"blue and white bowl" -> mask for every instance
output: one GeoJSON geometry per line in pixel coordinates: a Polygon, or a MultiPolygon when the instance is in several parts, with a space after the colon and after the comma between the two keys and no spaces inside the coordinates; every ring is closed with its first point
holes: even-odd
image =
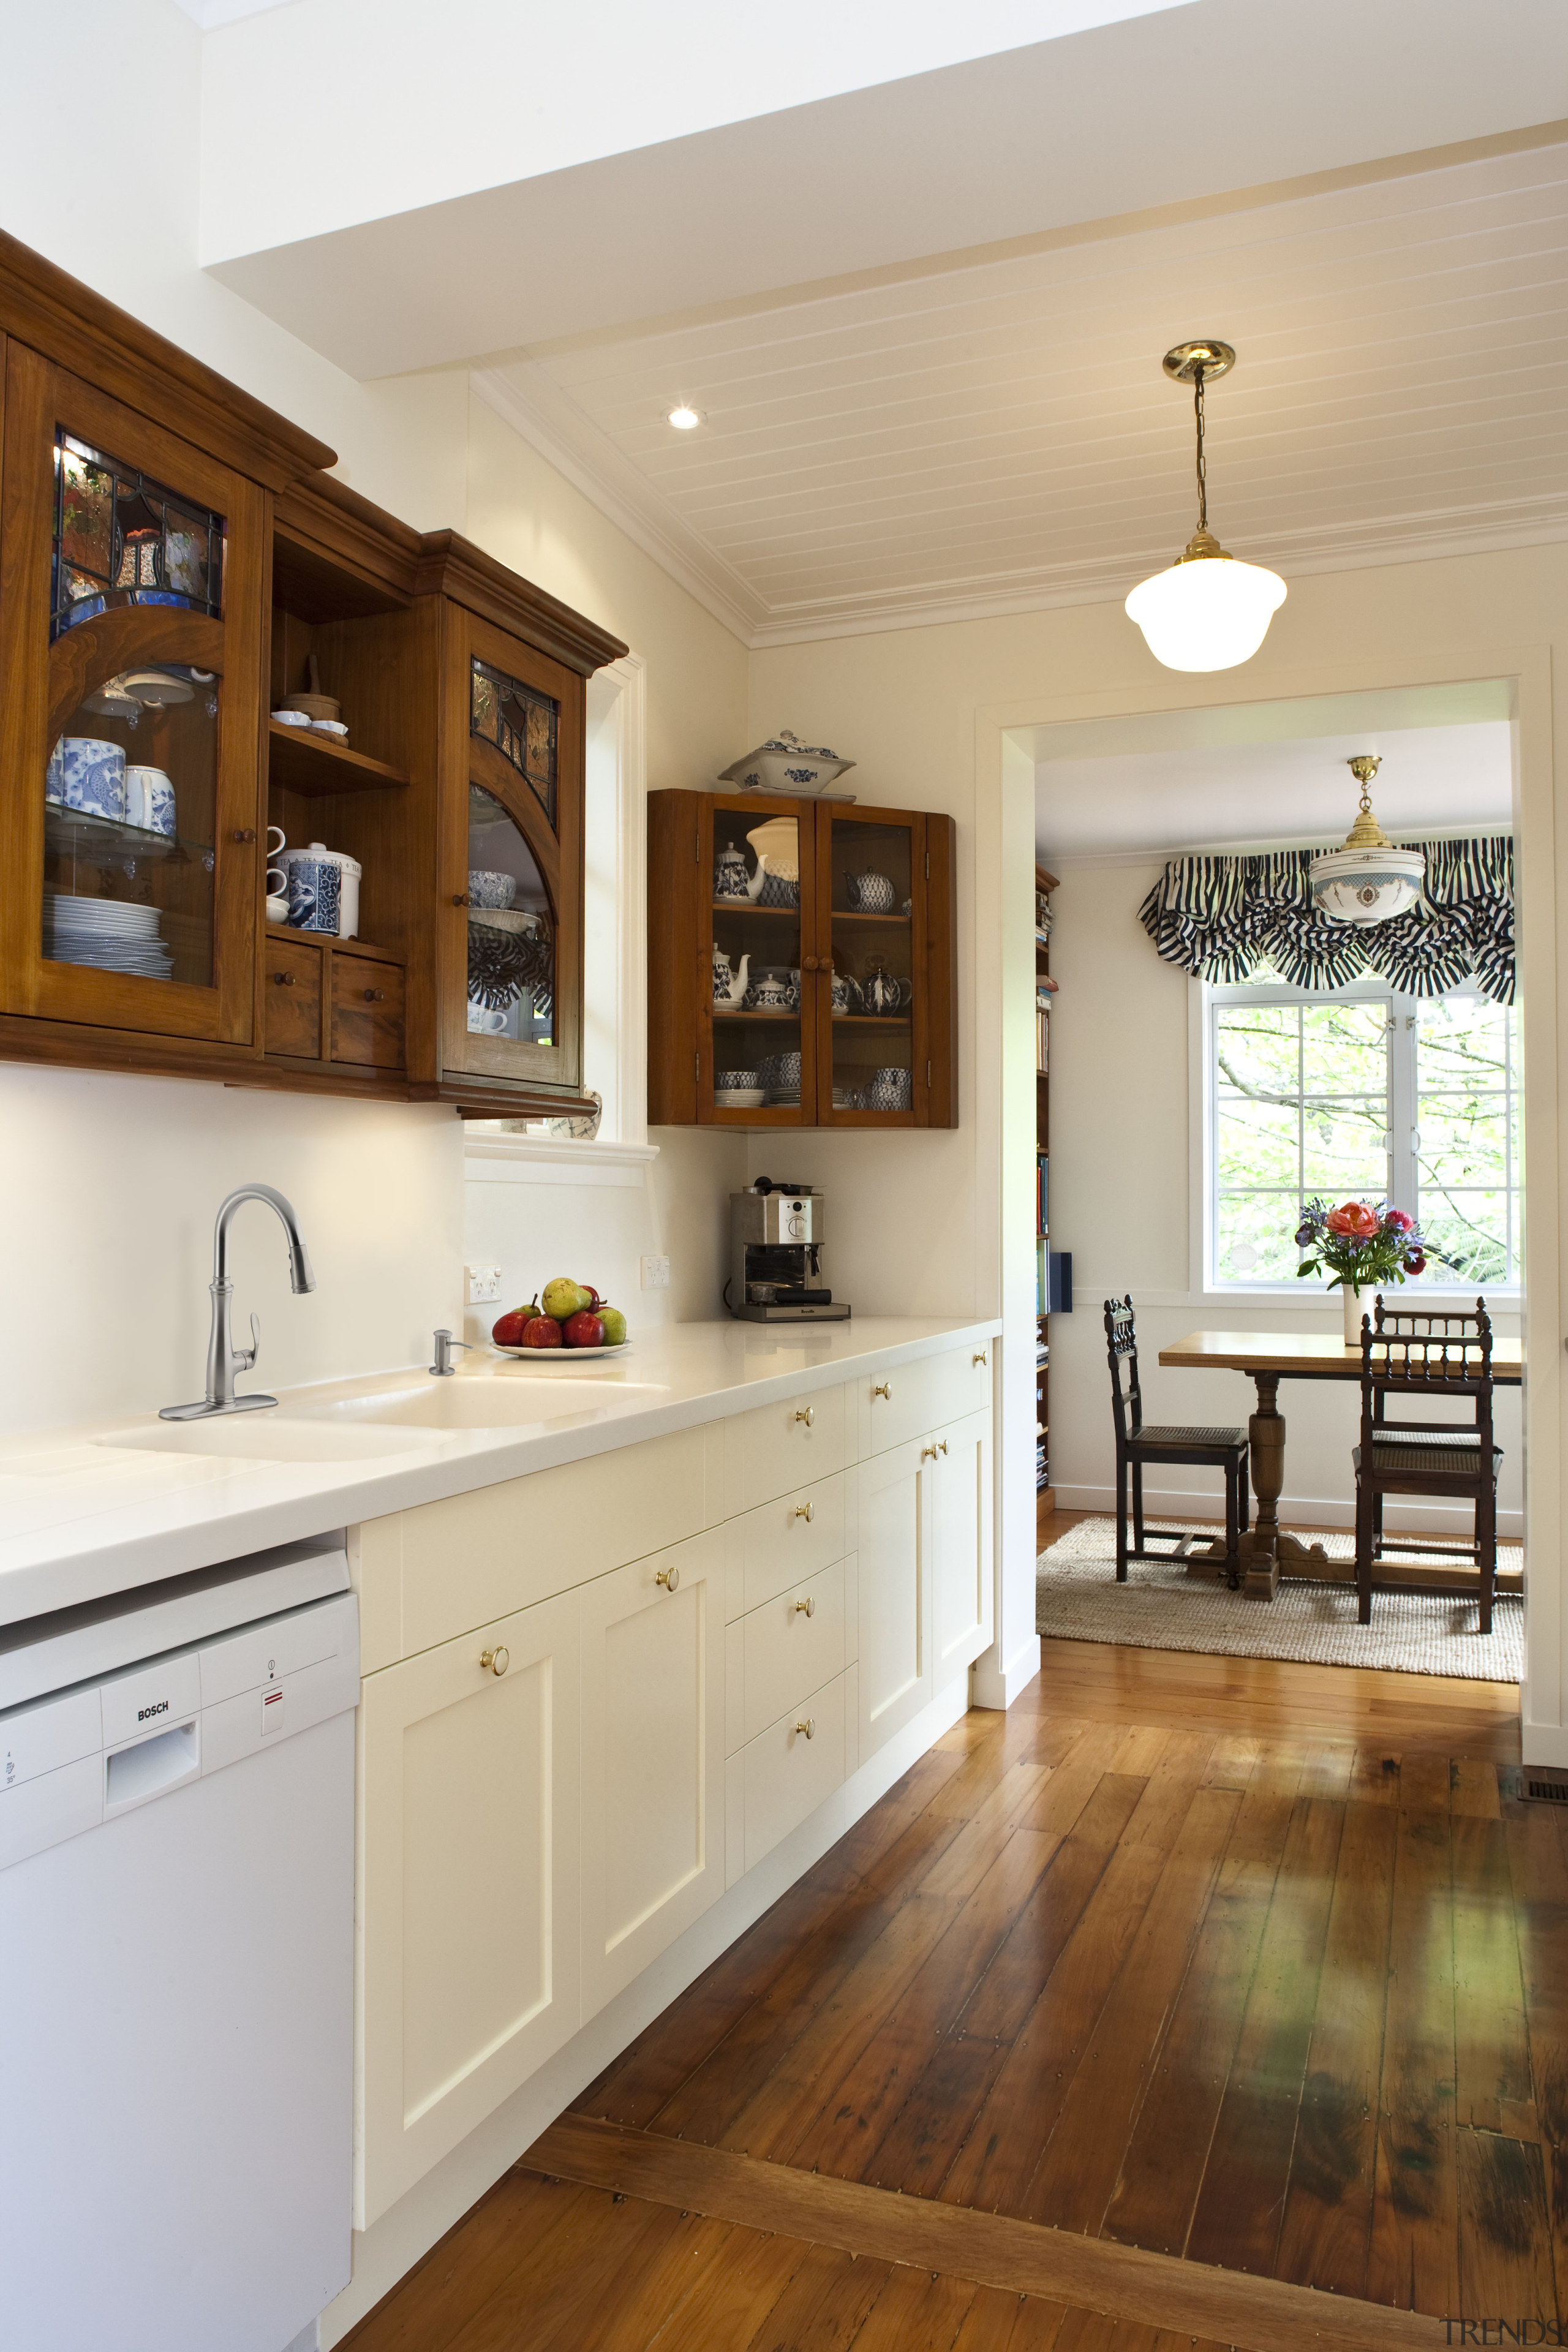
{"type": "Polygon", "coordinates": [[[749,1069],[732,1069],[717,1072],[715,1078],[715,1089],[720,1092],[747,1091],[757,1088],[762,1083],[760,1071],[749,1069]]]}
{"type": "Polygon", "coordinates": [[[125,820],[132,825],[171,838],[175,833],[175,795],[174,784],[165,772],[152,766],[130,765],[125,772],[125,820]]]}
{"type": "Polygon", "coordinates": [[[477,908],[497,910],[510,908],[519,885],[513,876],[500,871],[470,869],[468,876],[468,894],[471,906],[477,908]]]}
{"type": "Polygon", "coordinates": [[[126,757],[121,746],[99,738],[61,737],[51,753],[46,778],[46,801],[84,814],[123,822],[126,809],[126,757]]]}
{"type": "Polygon", "coordinates": [[[750,790],[760,790],[793,795],[814,796],[823,792],[855,763],[836,754],[830,748],[803,745],[791,730],[786,730],[722,772],[720,780],[750,790]]]}
{"type": "Polygon", "coordinates": [[[878,1110],[896,1111],[909,1109],[912,1100],[912,1073],[908,1067],[884,1066],[875,1070],[865,1096],[866,1107],[878,1110]]]}

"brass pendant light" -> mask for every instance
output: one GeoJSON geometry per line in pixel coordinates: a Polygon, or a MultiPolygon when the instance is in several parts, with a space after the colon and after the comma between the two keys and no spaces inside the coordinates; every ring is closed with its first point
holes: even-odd
{"type": "Polygon", "coordinates": [[[1310,885],[1315,907],[1331,919],[1367,928],[1403,914],[1421,898],[1426,859],[1422,851],[1402,849],[1390,843],[1372,812],[1369,787],[1382,762],[1376,755],[1359,755],[1347,761],[1362,790],[1359,814],[1341,849],[1314,856],[1310,866],[1310,885]]]}

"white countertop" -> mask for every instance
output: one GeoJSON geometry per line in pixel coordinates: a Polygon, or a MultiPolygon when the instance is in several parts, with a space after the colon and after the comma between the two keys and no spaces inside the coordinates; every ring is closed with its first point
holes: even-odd
{"type": "MultiPolygon", "coordinates": [[[[450,1382],[433,1382],[423,1367],[278,1393],[279,1418],[339,1428],[356,1402],[466,1383],[551,1381],[539,1417],[516,1427],[401,1431],[376,1443],[407,1445],[367,1459],[287,1461],[139,1450],[172,1427],[151,1416],[0,1441],[0,1625],[634,1443],[996,1335],[999,1321],[865,1317],[836,1324],[765,1326],[724,1320],[636,1332],[625,1356],[594,1362],[592,1370],[545,1373],[531,1360],[470,1355],[450,1382]]],[[[259,1412],[188,1426],[260,1448],[272,1415],[259,1412]]]]}

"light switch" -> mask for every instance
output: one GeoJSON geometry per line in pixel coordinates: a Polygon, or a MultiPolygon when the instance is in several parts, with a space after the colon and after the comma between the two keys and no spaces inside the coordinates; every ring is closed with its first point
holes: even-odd
{"type": "Polygon", "coordinates": [[[644,1255],[641,1259],[641,1286],[644,1291],[668,1288],[669,1285],[669,1259],[668,1255],[644,1255]]]}

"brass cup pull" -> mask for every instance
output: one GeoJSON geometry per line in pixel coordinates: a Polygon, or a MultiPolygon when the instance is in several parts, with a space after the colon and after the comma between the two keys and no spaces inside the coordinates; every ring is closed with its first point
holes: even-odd
{"type": "Polygon", "coordinates": [[[487,1669],[498,1677],[506,1675],[510,1663],[510,1654],[506,1645],[497,1645],[482,1651],[480,1660],[481,1668],[487,1669]]]}
{"type": "Polygon", "coordinates": [[[797,1735],[803,1735],[808,1740],[814,1738],[815,1728],[814,1718],[807,1717],[798,1720],[795,1726],[795,1730],[797,1735]]]}
{"type": "Polygon", "coordinates": [[[873,1400],[879,1397],[890,1401],[890,1383],[874,1384],[871,1393],[873,1400]]]}
{"type": "Polygon", "coordinates": [[[679,1569],[678,1564],[660,1570],[656,1573],[656,1584],[673,1593],[678,1588],[679,1581],[679,1569]]]}
{"type": "Polygon", "coordinates": [[[796,1411],[794,1415],[794,1421],[797,1423],[803,1423],[808,1427],[814,1426],[815,1418],[815,1408],[809,1407],[796,1411]]]}
{"type": "Polygon", "coordinates": [[[795,1613],[803,1613],[809,1619],[815,1616],[815,1595],[795,1601],[795,1613]]]}
{"type": "Polygon", "coordinates": [[[296,976],[292,971],[278,971],[272,974],[274,983],[283,986],[292,986],[296,984],[296,976]]]}
{"type": "Polygon", "coordinates": [[[814,1504],[808,1501],[803,1504],[797,1504],[794,1508],[794,1518],[804,1519],[809,1524],[814,1518],[814,1504]]]}
{"type": "Polygon", "coordinates": [[[363,992],[363,998],[366,1003],[385,1003],[385,993],[383,990],[367,988],[363,992]]]}
{"type": "Polygon", "coordinates": [[[988,1352],[984,1348],[972,1354],[972,1368],[988,1365],[988,1352]]]}

